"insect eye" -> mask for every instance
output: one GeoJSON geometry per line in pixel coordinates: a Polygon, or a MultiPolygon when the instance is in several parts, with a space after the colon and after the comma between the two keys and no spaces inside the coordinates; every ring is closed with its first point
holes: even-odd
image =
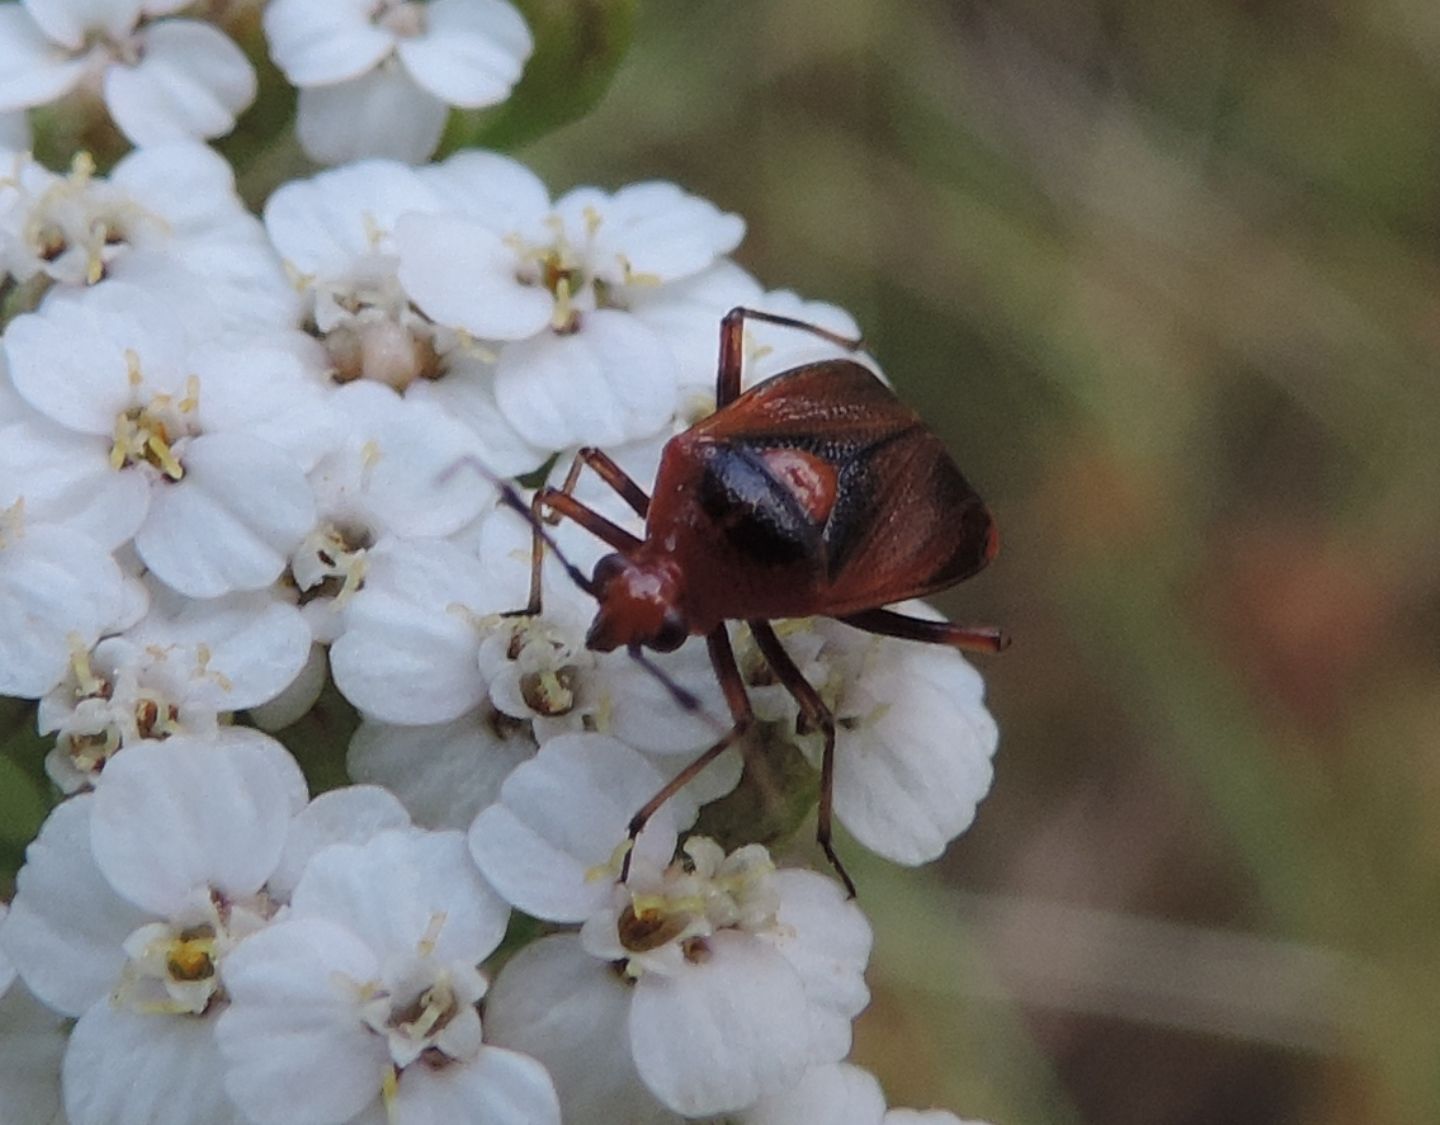
{"type": "Polygon", "coordinates": [[[671,652],[679,648],[689,636],[688,624],[679,612],[673,609],[666,612],[659,628],[647,645],[658,652],[671,652]]]}
{"type": "Polygon", "coordinates": [[[606,585],[618,575],[626,566],[626,560],[619,553],[612,553],[604,556],[597,561],[593,573],[592,580],[595,586],[602,587],[606,585]]]}

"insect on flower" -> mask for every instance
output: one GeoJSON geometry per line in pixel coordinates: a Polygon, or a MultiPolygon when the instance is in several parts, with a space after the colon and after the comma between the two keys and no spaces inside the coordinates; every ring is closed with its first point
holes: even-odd
{"type": "Polygon", "coordinates": [[[560,488],[542,488],[529,506],[508,490],[506,499],[530,518],[535,531],[528,613],[539,613],[545,523],[568,517],[615,549],[598,561],[589,582],[571,567],[572,576],[595,597],[599,607],[585,643],[593,650],[674,651],[691,635],[703,635],[732,716],[732,728],[641,808],[628,825],[632,842],[658,808],[750,728],[755,720],[724,622],[746,621],[766,662],[798,704],[804,724],[824,733],[817,838],[851,895],[855,887],[832,848],[831,825],[835,731],[834,716],[786,651],[768,620],[823,615],[873,633],[981,652],[999,652],[1008,641],[999,630],[912,618],[882,607],[945,589],[978,572],[996,554],[999,539],[992,517],[937,438],[867,367],[846,358],[814,362],[782,372],[741,394],[743,323],[750,318],[802,330],[855,351],[861,343],[791,318],[738,307],[722,319],[715,412],[666,443],[651,496],[598,448],[580,449],[560,488]],[[645,520],[644,538],[638,538],[572,496],[580,473],[588,465],[645,520]]]}

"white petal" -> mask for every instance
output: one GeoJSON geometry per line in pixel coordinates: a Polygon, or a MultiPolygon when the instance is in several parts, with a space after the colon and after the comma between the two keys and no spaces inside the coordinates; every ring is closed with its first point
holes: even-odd
{"type": "Polygon", "coordinates": [[[549,1075],[538,1061],[518,1053],[494,1047],[483,1047],[472,1061],[431,1070],[420,1066],[407,1071],[388,1112],[393,1125],[431,1125],[440,1121],[457,1125],[561,1125],[560,1107],[549,1075]]]}
{"type": "Polygon", "coordinates": [[[97,862],[115,889],[141,907],[163,916],[177,909],[194,888],[208,886],[234,898],[257,892],[278,864],[291,816],[292,774],[279,766],[275,756],[248,741],[222,747],[202,739],[178,736],[162,743],[140,743],[112,759],[97,790],[92,835],[97,862]]]}
{"type": "Polygon", "coordinates": [[[141,0],[22,0],[23,7],[49,37],[73,49],[81,48],[88,32],[101,31],[116,39],[122,38],[137,24],[143,5],[141,0]]]}
{"type": "Polygon", "coordinates": [[[185,477],[177,483],[160,483],[153,489],[150,515],[134,540],[139,555],[163,582],[192,597],[216,597],[234,590],[257,589],[274,581],[283,570],[289,555],[315,521],[313,500],[302,470],[286,453],[264,442],[234,434],[206,434],[193,440],[184,451],[185,477]]]}
{"type": "Polygon", "coordinates": [[[542,448],[557,450],[583,444],[614,445],[657,432],[673,417],[676,398],[676,361],[666,345],[653,332],[623,312],[600,310],[583,315],[582,329],[570,335],[545,334],[505,346],[498,364],[496,390],[499,408],[526,440],[542,448]]]}
{"type": "Polygon", "coordinates": [[[425,724],[447,722],[478,706],[486,691],[476,663],[480,639],[476,618],[514,606],[494,603],[488,573],[473,556],[443,540],[399,542],[371,552],[365,584],[346,608],[346,632],[331,647],[331,665],[336,684],[351,702],[371,716],[390,723],[425,724]]]}
{"type": "Polygon", "coordinates": [[[410,397],[401,398],[392,389],[370,380],[360,380],[340,388],[330,399],[330,408],[348,422],[349,436],[344,449],[318,467],[315,475],[317,491],[341,508],[364,514],[370,528],[409,538],[445,537],[470,523],[494,503],[494,486],[474,465],[484,454],[474,435],[436,404],[410,397]],[[358,495],[336,494],[332,481],[348,481],[347,462],[359,460],[358,495]]]}
{"type": "Polygon", "coordinates": [[[425,7],[426,32],[421,36],[399,42],[397,53],[416,83],[449,104],[466,108],[478,108],[504,100],[519,78],[524,64],[534,47],[527,24],[513,5],[504,0],[434,0],[425,7]]]}
{"type": "Polygon", "coordinates": [[[347,1121],[377,1099],[389,1057],[384,1040],[362,1023],[359,1010],[365,986],[378,981],[380,967],[374,953],[344,927],[319,919],[289,919],[275,924],[245,940],[225,961],[221,969],[232,1004],[220,1017],[217,1037],[226,1062],[225,1086],[256,1120],[318,1125],[347,1121]]]}
{"type": "Polygon", "coordinates": [[[128,541],[143,522],[149,503],[149,489],[142,473],[112,470],[108,458],[108,445],[102,437],[67,430],[29,407],[17,405],[16,414],[24,414],[8,424],[0,423],[0,511],[23,497],[27,520],[59,524],[92,537],[103,549],[113,549],[128,541]]]}
{"type": "MultiPolygon", "coordinates": [[[[514,770],[501,787],[500,801],[481,811],[470,831],[470,852],[489,881],[516,907],[548,921],[579,922],[610,900],[613,875],[607,868],[625,837],[630,818],[661,788],[664,779],[639,754],[613,739],[593,734],[560,735],[543,745],[535,758],[514,770]]],[[[675,835],[673,811],[662,805],[636,843],[636,855],[664,867],[673,854],[675,835]]]]}
{"type": "Polygon", "coordinates": [[[205,347],[190,354],[189,366],[200,381],[196,419],[202,432],[250,434],[289,454],[302,470],[309,471],[340,436],[340,428],[334,416],[333,403],[315,374],[292,348],[256,342],[239,354],[231,347],[205,347]]]}
{"type": "Polygon", "coordinates": [[[64,675],[70,659],[72,641],[87,649],[123,616],[129,602],[124,577],[112,558],[87,536],[66,528],[41,525],[23,528],[19,539],[0,546],[0,694],[37,698],[50,690],[64,675]]]}
{"type": "Polygon", "coordinates": [[[885,1114],[882,1125],[988,1125],[978,1120],[962,1120],[955,1114],[945,1110],[935,1109],[922,1111],[912,1109],[903,1108],[891,1110],[885,1114]]]}
{"type": "Polygon", "coordinates": [[[149,917],[117,894],[96,864],[90,845],[90,816],[94,798],[83,794],[61,804],[48,816],[36,840],[27,848],[26,860],[17,877],[17,892],[0,934],[6,951],[23,980],[45,1003],[68,1016],[77,1016],[107,995],[117,983],[126,958],[120,943],[149,917]]]}
{"type": "Polygon", "coordinates": [[[66,428],[89,434],[112,436],[117,415],[129,405],[132,394],[126,360],[127,348],[140,355],[146,373],[167,371],[180,363],[179,341],[153,331],[154,325],[136,314],[97,308],[94,302],[83,304],[74,300],[58,302],[51,298],[40,313],[19,315],[5,330],[3,340],[13,386],[30,405],[66,428]]]}
{"type": "Polygon", "coordinates": [[[0,1090],[4,1093],[5,1121],[23,1125],[45,1125],[54,1121],[60,1104],[60,1069],[68,1038],[63,1018],[39,1002],[27,988],[20,984],[0,997],[0,1090]]]}
{"type": "Polygon", "coordinates": [[[773,945],[793,966],[802,979],[810,1009],[812,1063],[834,1062],[848,1054],[851,1043],[851,1022],[870,1002],[864,974],[873,942],[872,930],[862,911],[837,881],[810,871],[787,869],[776,872],[774,879],[781,896],[777,927],[771,936],[773,945]]]}
{"type": "Polygon", "coordinates": [[[823,1122],[827,1125],[880,1125],[885,1116],[886,1101],[879,1083],[869,1072],[850,1064],[841,1063],[812,1067],[793,1089],[764,1098],[740,1116],[741,1125],[793,1125],[797,1122],[823,1122]]]}
{"type": "Polygon", "coordinates": [[[440,201],[435,211],[453,212],[477,220],[499,235],[539,226],[550,209],[550,196],[545,184],[533,171],[517,160],[501,154],[477,150],[461,150],[439,164],[426,166],[418,172],[440,201]]]}
{"type": "Polygon", "coordinates": [[[575,235],[585,229],[587,209],[601,217],[590,253],[599,273],[616,284],[626,283],[629,272],[644,277],[649,286],[693,275],[711,266],[717,258],[734,250],[744,236],[745,224],[737,215],[724,213],[709,202],[665,181],[650,181],[626,186],[610,197],[593,188],[578,188],[558,200],[555,209],[575,235]]]}
{"type": "Polygon", "coordinates": [[[517,258],[514,250],[482,223],[461,216],[412,214],[401,217],[394,232],[400,260],[398,274],[401,284],[420,309],[437,322],[461,329],[483,339],[520,340],[533,335],[547,326],[555,304],[551,293],[542,287],[524,284],[517,278],[517,258]]]}
{"type": "Polygon", "coordinates": [[[660,755],[693,756],[719,739],[733,724],[703,638],[692,638],[675,653],[653,657],[655,663],[674,683],[700,701],[700,710],[686,712],[675,700],[669,688],[624,651],[601,655],[603,689],[610,702],[610,724],[606,732],[639,750],[660,755]]]}
{"type": "Polygon", "coordinates": [[[400,67],[382,66],[366,74],[331,86],[301,88],[296,129],[304,152],[317,162],[333,164],[369,157],[384,157],[414,163],[424,161],[438,145],[448,112],[446,104],[416,85],[400,67]]]}
{"type": "Polygon", "coordinates": [[[915,865],[935,859],[950,841],[972,823],[977,803],[989,789],[993,773],[991,761],[999,737],[993,718],[970,694],[969,677],[957,671],[934,682],[936,666],[952,663],[953,670],[964,663],[958,654],[926,650],[899,656],[888,669],[877,669],[867,689],[883,693],[882,674],[894,677],[895,700],[876,717],[852,730],[843,725],[836,735],[835,815],[863,845],[896,862],[915,865]]]}
{"type": "MultiPolygon", "coordinates": [[[[328,652],[321,643],[312,643],[307,657],[301,669],[285,688],[267,702],[248,707],[250,720],[261,730],[271,732],[283,730],[301,719],[314,707],[329,680],[328,652]]],[[[302,619],[309,623],[302,611],[302,619]]]]}
{"type": "Polygon", "coordinates": [[[487,709],[476,709],[449,723],[429,726],[396,726],[364,720],[351,738],[346,768],[354,780],[384,786],[398,797],[418,825],[428,828],[467,829],[479,811],[496,800],[505,777],[535,754],[536,744],[526,729],[497,726],[497,716],[487,709]]]}
{"type": "Polygon", "coordinates": [[[626,293],[630,313],[659,333],[677,357],[680,365],[678,379],[683,387],[709,397],[706,413],[713,408],[717,374],[720,325],[724,314],[736,307],[756,307],[760,302],[764,291],[755,279],[733,262],[723,258],[706,270],[681,280],[650,288],[633,287],[626,293]]]}
{"type": "Polygon", "coordinates": [[[7,110],[45,104],[62,96],[83,80],[88,64],[82,59],[71,59],[58,51],[20,4],[7,4],[0,8],[0,109],[7,110]]]}
{"type": "Polygon", "coordinates": [[[275,697],[294,680],[309,658],[310,631],[298,609],[288,602],[278,600],[268,590],[234,594],[208,601],[183,600],[175,613],[157,613],[132,632],[129,638],[137,643],[164,646],[183,644],[201,647],[206,652],[205,671],[217,685],[220,710],[235,711],[251,708],[275,697]]]}
{"type": "Polygon", "coordinates": [[[319,174],[308,180],[293,181],[278,188],[264,207],[264,224],[277,249],[299,272],[333,279],[347,275],[358,260],[375,251],[373,240],[378,238],[383,249],[400,215],[412,210],[424,210],[438,205],[434,197],[416,170],[394,162],[369,160],[319,174]]]}
{"type": "Polygon", "coordinates": [[[147,1015],[99,1002],[82,1016],[72,1033],[63,1068],[65,1110],[70,1125],[189,1125],[202,1120],[208,1125],[244,1125],[246,1118],[224,1092],[222,1062],[215,1042],[213,1017],[147,1015]]]}
{"type": "Polygon", "coordinates": [[[745,934],[722,930],[706,940],[708,953],[699,964],[688,961],[674,977],[648,973],[637,982],[629,1019],[631,1043],[640,1076],[661,1101],[688,1117],[737,1110],[797,1083],[808,1061],[806,1002],[800,979],[783,957],[745,934]]]}
{"type": "Polygon", "coordinates": [[[486,1031],[489,1041],[517,1049],[540,1060],[551,1074],[560,1097],[565,1125],[673,1125],[675,1115],[658,1103],[638,1079],[625,1027],[632,990],[607,964],[585,954],[575,933],[543,937],[520,950],[502,969],[486,997],[486,1031]]]}
{"type": "Polygon", "coordinates": [[[463,836],[457,832],[430,833],[386,831],[360,844],[333,844],[312,857],[292,896],[292,915],[297,918],[323,918],[344,926],[380,955],[414,953],[422,940],[428,942],[436,960],[474,965],[483,960],[502,939],[510,911],[469,862],[463,836]]]}
{"type": "Polygon", "coordinates": [[[124,188],[135,199],[143,200],[146,208],[163,217],[170,235],[196,236],[216,232],[230,225],[249,227],[253,222],[235,190],[233,170],[226,160],[206,145],[189,140],[134,150],[118,162],[109,175],[109,183],[124,188]]]}
{"type": "Polygon", "coordinates": [[[493,365],[478,358],[461,357],[453,351],[448,358],[450,367],[439,380],[415,380],[405,392],[406,399],[432,402],[469,430],[479,442],[480,459],[489,470],[499,477],[521,476],[540,467],[546,459],[546,454],[524,440],[501,412],[495,399],[493,365]]]}
{"type": "Polygon", "coordinates": [[[215,27],[192,20],[164,20],[147,27],[142,34],[144,55],[136,66],[111,65],[104,80],[105,103],[118,127],[133,143],[144,145],[194,138],[216,137],[232,131],[236,118],[256,97],[256,75],[239,47],[215,27]]]}
{"type": "Polygon", "coordinates": [[[361,843],[384,831],[409,829],[411,825],[407,812],[397,799],[387,791],[371,785],[356,785],[330,791],[317,796],[290,824],[279,864],[266,882],[270,893],[282,899],[290,896],[309,862],[322,848],[335,843],[361,843]]]}
{"type": "Polygon", "coordinates": [[[317,3],[313,0],[275,0],[266,7],[263,20],[272,58],[292,85],[300,86],[325,85],[356,77],[371,69],[389,54],[395,42],[394,35],[371,23],[373,0],[333,0],[327,3],[317,3]]]}

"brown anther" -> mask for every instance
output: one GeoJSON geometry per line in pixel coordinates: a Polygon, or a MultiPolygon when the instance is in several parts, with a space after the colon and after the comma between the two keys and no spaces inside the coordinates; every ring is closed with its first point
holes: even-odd
{"type": "Polygon", "coordinates": [[[551,717],[568,713],[575,705],[575,685],[577,677],[577,668],[567,665],[557,669],[553,673],[543,672],[533,672],[522,675],[520,681],[521,694],[527,706],[539,714],[551,717]]]}
{"type": "Polygon", "coordinates": [[[671,914],[656,910],[646,910],[637,914],[632,906],[627,906],[618,920],[618,935],[623,947],[634,952],[644,952],[658,948],[673,940],[686,927],[687,919],[681,915],[671,914]]]}
{"type": "Polygon", "coordinates": [[[682,942],[682,951],[686,961],[692,964],[704,964],[712,957],[712,951],[709,943],[705,938],[695,937],[682,942]]]}

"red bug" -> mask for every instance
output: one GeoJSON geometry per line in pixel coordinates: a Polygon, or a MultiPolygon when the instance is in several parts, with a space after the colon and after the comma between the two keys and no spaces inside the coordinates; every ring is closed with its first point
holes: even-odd
{"type": "Polygon", "coordinates": [[[1007,642],[999,630],[912,618],[881,607],[948,588],[980,570],[997,553],[998,537],[992,517],[934,434],[866,367],[849,359],[831,359],[790,369],[740,393],[744,322],[748,318],[802,330],[855,351],[861,343],[791,318],[738,307],[722,318],[715,412],[666,443],[651,497],[598,448],[580,449],[561,487],[537,491],[528,514],[536,528],[528,613],[540,612],[541,519],[571,518],[615,549],[596,563],[591,582],[574,575],[599,603],[586,643],[591,650],[674,651],[691,635],[703,635],[734,723],[729,731],[650,800],[629,822],[632,841],[658,808],[752,726],[753,714],[724,622],[744,619],[772,672],[797,700],[804,723],[824,733],[817,841],[853,896],[855,887],[832,848],[831,823],[835,721],[826,705],[786,652],[768,619],[825,615],[873,633],[985,652],[998,652],[1007,642]],[[645,520],[644,538],[638,538],[572,496],[580,472],[587,464],[645,520]]]}

